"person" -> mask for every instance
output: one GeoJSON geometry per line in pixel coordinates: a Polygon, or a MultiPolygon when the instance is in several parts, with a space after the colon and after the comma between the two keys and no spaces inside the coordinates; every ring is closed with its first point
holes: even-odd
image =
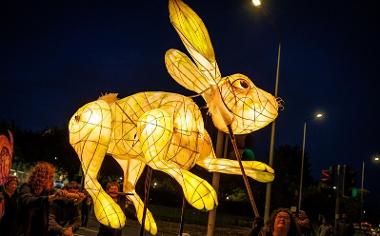
{"type": "MultiPolygon", "coordinates": [[[[124,197],[120,195],[119,194],[119,184],[116,182],[108,182],[106,186],[106,191],[111,198],[116,202],[117,202],[121,209],[125,210],[125,195],[124,197]]],[[[98,234],[98,236],[121,236],[122,234],[122,229],[114,229],[100,224],[98,234]]]]}
{"type": "Polygon", "coordinates": [[[49,224],[48,228],[49,232],[49,236],[57,236],[61,235],[66,236],[73,236],[75,231],[80,228],[81,222],[79,211],[79,202],[84,199],[84,193],[82,198],[79,194],[79,187],[77,182],[71,180],[68,184],[63,191],[61,198],[56,199],[50,204],[49,213],[49,224]],[[78,198],[69,198],[67,193],[65,191],[69,193],[78,195],[78,198]]]}
{"type": "Polygon", "coordinates": [[[346,214],[344,213],[343,213],[341,218],[338,222],[337,227],[337,236],[353,236],[355,231],[353,226],[352,222],[349,221],[346,214]]]}
{"type": "Polygon", "coordinates": [[[329,221],[324,217],[322,217],[322,224],[319,226],[317,234],[319,236],[332,236],[333,234],[333,228],[329,221]]]}
{"type": "Polygon", "coordinates": [[[89,195],[87,191],[85,191],[85,197],[81,204],[81,226],[86,227],[87,227],[88,221],[89,216],[92,208],[92,199],[90,195],[89,195]]]}
{"type": "Polygon", "coordinates": [[[16,192],[18,185],[18,178],[15,176],[8,176],[0,193],[2,199],[0,204],[2,204],[4,213],[2,217],[0,217],[0,231],[2,235],[13,236],[17,234],[17,203],[16,192]]]}
{"type": "Polygon", "coordinates": [[[45,162],[39,162],[30,170],[27,182],[21,186],[18,199],[19,209],[19,235],[28,236],[36,236],[34,235],[44,236],[48,235],[48,223],[49,203],[59,197],[60,191],[53,193],[53,183],[55,172],[55,168],[52,164],[45,162]]]}
{"type": "Polygon", "coordinates": [[[300,210],[296,221],[299,228],[302,236],[311,236],[312,234],[312,229],[311,225],[310,220],[307,215],[305,211],[301,210],[300,210]]]}
{"type": "MultiPolygon", "coordinates": [[[[294,218],[289,210],[284,208],[279,208],[273,212],[270,218],[263,229],[259,230],[258,231],[258,227],[262,227],[262,224],[254,222],[253,227],[248,235],[251,236],[257,236],[261,235],[266,236],[300,236],[300,233],[298,227],[294,218]]],[[[259,219],[256,216],[255,220],[259,219]]]]}

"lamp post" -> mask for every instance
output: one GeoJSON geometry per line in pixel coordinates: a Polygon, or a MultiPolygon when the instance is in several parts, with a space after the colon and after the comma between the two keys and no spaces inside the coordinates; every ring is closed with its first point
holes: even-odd
{"type": "Polygon", "coordinates": [[[303,185],[303,181],[304,163],[305,150],[306,138],[307,126],[307,122],[312,119],[320,119],[324,116],[322,113],[318,113],[311,117],[309,118],[304,121],[303,132],[302,150],[301,163],[300,180],[299,193],[298,206],[297,211],[299,212],[301,209],[302,193],[303,185]]]}
{"type": "MultiPolygon", "coordinates": [[[[361,205],[360,210],[360,222],[362,222],[363,218],[363,212],[364,196],[363,197],[364,191],[364,186],[365,168],[365,161],[362,162],[361,179],[361,189],[360,194],[361,192],[360,201],[361,205]]],[[[374,163],[380,163],[380,156],[378,155],[374,155],[373,157],[372,155],[371,161],[374,163]]],[[[360,226],[361,228],[361,223],[360,226]]]]}
{"type": "MultiPolygon", "coordinates": [[[[273,21],[273,26],[278,37],[278,46],[277,57],[276,74],[275,85],[274,96],[277,97],[278,95],[279,73],[280,65],[281,49],[280,34],[277,26],[274,20],[273,21]]],[[[271,127],[270,145],[269,149],[269,153],[268,162],[269,166],[273,167],[274,148],[275,138],[276,123],[277,122],[273,121],[271,127]]],[[[271,191],[272,187],[271,183],[267,183],[266,186],[265,206],[264,211],[264,222],[267,222],[269,219],[270,211],[271,195],[271,191]]],[[[257,8],[260,8],[262,4],[261,0],[252,0],[252,4],[257,8]]]]}

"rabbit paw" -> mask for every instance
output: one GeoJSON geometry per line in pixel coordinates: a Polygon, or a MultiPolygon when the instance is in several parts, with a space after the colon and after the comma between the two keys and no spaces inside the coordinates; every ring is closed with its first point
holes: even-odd
{"type": "Polygon", "coordinates": [[[194,207],[197,209],[202,210],[208,211],[214,209],[218,203],[217,199],[217,195],[215,191],[211,185],[206,181],[202,179],[188,171],[183,171],[183,178],[184,184],[183,189],[186,200],[194,207]]]}
{"type": "Polygon", "coordinates": [[[120,229],[124,227],[125,226],[126,218],[123,212],[118,204],[106,193],[103,190],[99,192],[99,193],[94,200],[94,207],[95,215],[98,221],[102,224],[110,227],[116,229],[120,229]]]}
{"type": "MultiPolygon", "coordinates": [[[[147,209],[146,214],[145,220],[145,224],[144,226],[145,230],[150,232],[150,234],[155,235],[157,234],[157,226],[152,214],[149,210],[150,209],[147,209]]],[[[137,218],[140,224],[142,223],[143,213],[143,208],[139,209],[138,208],[136,215],[137,213],[137,218]]]]}

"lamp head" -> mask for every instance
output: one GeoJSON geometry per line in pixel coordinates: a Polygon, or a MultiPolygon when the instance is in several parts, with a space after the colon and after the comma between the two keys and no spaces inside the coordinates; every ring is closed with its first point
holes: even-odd
{"type": "Polygon", "coordinates": [[[260,7],[261,5],[261,0],[252,0],[252,4],[256,7],[260,7]]]}
{"type": "Polygon", "coordinates": [[[320,119],[324,117],[324,114],[322,113],[317,113],[316,115],[315,113],[315,118],[320,119]]]}

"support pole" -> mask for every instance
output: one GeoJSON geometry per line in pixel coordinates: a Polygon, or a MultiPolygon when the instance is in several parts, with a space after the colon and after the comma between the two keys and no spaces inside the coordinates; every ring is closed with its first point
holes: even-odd
{"type": "Polygon", "coordinates": [[[250,186],[249,181],[247,177],[243,166],[242,163],[239,151],[236,144],[236,140],[232,130],[231,125],[226,126],[228,127],[229,134],[233,148],[241,170],[244,182],[249,198],[255,217],[259,217],[260,216],[254,199],[252,190],[250,186]]]}
{"type": "Polygon", "coordinates": [[[298,207],[297,212],[300,212],[301,208],[302,197],[303,183],[304,164],[305,151],[306,135],[307,126],[307,123],[305,120],[303,130],[303,140],[302,149],[301,164],[300,181],[299,192],[298,207]]]}
{"type": "Polygon", "coordinates": [[[365,163],[363,160],[362,164],[362,168],[361,181],[361,189],[360,206],[360,229],[361,227],[361,223],[363,220],[363,208],[364,200],[363,196],[364,192],[364,179],[365,175],[364,177],[365,169],[365,163]]]}
{"type": "MultiPolygon", "coordinates": [[[[212,209],[214,210],[209,211],[208,215],[208,219],[207,236],[213,236],[215,231],[216,213],[216,208],[212,209]]],[[[216,148],[215,152],[217,157],[221,157],[223,154],[223,146],[224,138],[225,136],[223,132],[219,131],[218,132],[217,137],[216,148]]],[[[214,172],[213,175],[212,181],[212,185],[217,194],[218,193],[220,176],[220,173],[214,172]]]]}
{"type": "Polygon", "coordinates": [[[180,222],[180,226],[178,234],[178,236],[182,236],[184,225],[185,216],[183,215],[185,214],[186,200],[184,196],[183,195],[182,202],[181,215],[180,222]]]}
{"type": "Polygon", "coordinates": [[[152,171],[151,167],[147,166],[147,172],[146,174],[144,188],[145,186],[144,201],[144,206],[142,218],[142,221],[140,229],[140,236],[143,236],[145,231],[145,221],[149,198],[150,187],[151,181],[152,171]]]}
{"type": "Polygon", "coordinates": [[[340,207],[340,193],[341,189],[340,184],[340,165],[337,165],[337,178],[336,195],[335,213],[335,222],[334,224],[335,232],[337,232],[338,226],[339,215],[340,207]]]}
{"type": "MultiPolygon", "coordinates": [[[[264,211],[264,222],[267,222],[269,219],[270,213],[271,195],[272,183],[267,183],[266,186],[265,206],[264,211]]],[[[274,121],[272,122],[271,131],[270,147],[269,152],[269,160],[268,164],[273,168],[274,149],[275,139],[276,122],[274,121]]],[[[279,43],[278,46],[277,65],[276,70],[276,74],[275,89],[274,96],[277,97],[278,95],[279,72],[280,64],[281,47],[281,43],[279,43]]]]}

